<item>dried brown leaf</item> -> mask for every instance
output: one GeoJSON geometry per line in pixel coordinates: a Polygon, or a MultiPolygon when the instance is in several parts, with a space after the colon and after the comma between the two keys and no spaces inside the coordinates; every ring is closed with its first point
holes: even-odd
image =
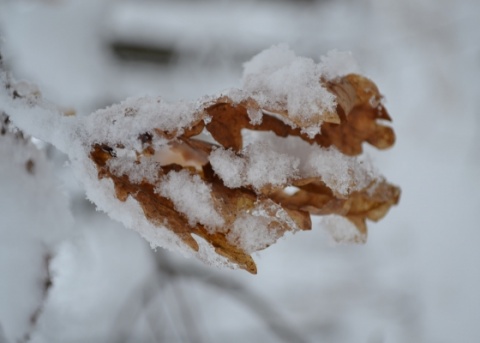
{"type": "MultiPolygon", "coordinates": [[[[265,228],[275,239],[283,235],[286,231],[307,230],[311,228],[311,215],[322,215],[335,214],[345,217],[353,223],[361,234],[367,234],[366,219],[377,221],[385,215],[391,206],[397,204],[401,190],[382,179],[372,181],[368,187],[340,196],[318,177],[298,178],[280,186],[255,189],[251,184],[229,189],[214,172],[209,161],[210,152],[218,147],[233,150],[240,158],[243,145],[242,130],[269,131],[281,137],[295,136],[311,144],[317,144],[323,147],[334,146],[345,155],[357,155],[361,153],[363,141],[380,149],[389,148],[395,141],[393,129],[378,122],[391,120],[381,101],[381,95],[373,82],[359,75],[351,74],[332,81],[321,81],[337,99],[336,113],[323,114],[324,121],[321,127],[321,133],[309,138],[302,130],[311,122],[292,121],[286,111],[274,112],[267,108],[262,108],[250,97],[236,104],[229,97],[221,97],[204,105],[196,122],[179,132],[165,132],[153,126],[151,131],[137,137],[145,149],[136,153],[137,161],[141,158],[149,158],[158,163],[158,180],[156,185],[150,181],[132,182],[127,174],[117,175],[110,169],[108,161],[116,158],[116,150],[121,149],[121,145],[115,147],[99,144],[92,146],[90,157],[97,167],[99,178],[108,178],[114,183],[117,199],[125,202],[129,196],[139,203],[147,219],[155,225],[168,228],[195,252],[200,248],[195,236],[200,237],[209,243],[218,254],[251,273],[256,273],[256,266],[248,251],[229,237],[237,218],[259,207],[264,208],[269,221],[265,228]],[[185,215],[179,212],[171,200],[157,193],[155,189],[167,173],[172,170],[186,170],[192,175],[197,175],[211,187],[211,197],[215,208],[224,220],[224,226],[213,231],[199,224],[191,225],[185,215]],[[169,141],[167,152],[155,151],[152,142],[160,137],[169,141]],[[248,114],[252,111],[263,111],[262,121],[253,123],[248,114]],[[287,186],[294,186],[299,189],[293,195],[284,191],[287,186]],[[214,141],[201,139],[203,133],[210,134],[214,141]],[[278,215],[280,209],[286,215],[278,215]]],[[[266,248],[268,244],[258,248],[266,248]]]]}

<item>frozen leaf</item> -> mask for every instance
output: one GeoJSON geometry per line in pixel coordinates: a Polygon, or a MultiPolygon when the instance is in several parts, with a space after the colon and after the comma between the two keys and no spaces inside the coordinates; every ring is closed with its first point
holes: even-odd
{"type": "MultiPolygon", "coordinates": [[[[214,251],[235,265],[255,274],[256,268],[251,253],[268,247],[286,232],[312,229],[310,215],[339,215],[353,223],[359,232],[357,241],[365,241],[367,232],[366,219],[377,221],[384,216],[390,207],[398,202],[400,190],[369,170],[355,155],[361,154],[363,141],[383,150],[394,143],[393,130],[377,121],[390,119],[381,102],[381,97],[374,83],[359,75],[351,74],[328,81],[318,78],[318,82],[335,98],[337,120],[324,120],[320,132],[310,136],[306,131],[312,124],[291,117],[287,108],[266,108],[247,92],[237,93],[234,100],[226,95],[200,103],[191,114],[183,113],[178,128],[171,120],[168,127],[136,125],[147,132],[130,131],[125,137],[135,137],[136,141],[94,142],[90,155],[98,170],[99,177],[113,180],[117,199],[124,201],[132,197],[140,205],[146,218],[161,230],[166,228],[180,238],[194,253],[199,251],[199,237],[209,243],[214,251]],[[287,192],[286,187],[297,187],[295,192],[287,192]],[[117,167],[116,160],[121,161],[122,168],[117,167]],[[252,120],[252,113],[256,113],[256,120],[252,120]]],[[[166,120],[155,120],[149,113],[149,122],[162,123],[166,120]]],[[[176,112],[173,105],[167,105],[168,113],[176,112]]],[[[181,109],[193,108],[183,104],[181,109]]],[[[121,106],[115,110],[124,113],[121,106]]],[[[120,128],[124,123],[116,122],[120,128]]]]}
{"type": "Polygon", "coordinates": [[[376,85],[364,76],[349,73],[354,68],[348,55],[331,54],[319,63],[297,56],[285,46],[278,46],[261,53],[246,65],[242,89],[230,90],[219,96],[205,97],[195,102],[182,101],[170,103],[158,97],[131,98],[86,117],[66,116],[47,102],[33,88],[23,87],[3,75],[11,108],[19,112],[15,119],[42,139],[50,141],[69,155],[75,171],[84,182],[88,197],[113,218],[138,231],[154,247],[161,246],[192,254],[211,264],[237,266],[255,274],[257,268],[250,254],[274,243],[287,232],[312,229],[311,215],[338,215],[352,223],[358,230],[357,241],[365,241],[367,232],[367,220],[379,220],[399,201],[400,189],[386,182],[360,155],[364,142],[382,150],[393,145],[395,138],[392,128],[384,124],[390,120],[376,85]],[[33,106],[40,115],[33,117],[27,114],[33,106]],[[18,110],[16,104],[22,103],[23,109],[18,110]]]}
{"type": "Polygon", "coordinates": [[[393,145],[395,140],[395,135],[392,128],[379,123],[379,120],[392,121],[382,103],[382,97],[379,92],[377,86],[370,80],[357,74],[350,74],[333,81],[328,82],[328,87],[337,97],[337,112],[341,119],[340,125],[334,125],[330,123],[325,123],[322,127],[322,134],[317,137],[316,142],[323,146],[335,145],[339,150],[348,155],[356,155],[362,152],[362,143],[366,142],[380,149],[385,149],[393,145]]]}

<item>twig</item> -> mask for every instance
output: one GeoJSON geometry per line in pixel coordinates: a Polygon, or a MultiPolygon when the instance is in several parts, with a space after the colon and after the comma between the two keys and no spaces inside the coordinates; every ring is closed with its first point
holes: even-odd
{"type": "MultiPolygon", "coordinates": [[[[191,280],[199,282],[208,287],[212,287],[224,292],[237,300],[253,312],[264,322],[271,332],[277,336],[281,342],[307,343],[309,341],[296,330],[285,320],[280,315],[267,301],[247,289],[239,282],[220,275],[209,269],[185,264],[179,265],[171,263],[162,252],[157,251],[154,256],[157,268],[155,275],[151,275],[136,289],[125,303],[114,325],[114,332],[111,342],[120,343],[129,341],[129,333],[144,311],[148,311],[148,307],[153,301],[159,289],[164,289],[167,283],[173,284],[177,280],[191,280]]],[[[185,297],[177,292],[178,304],[183,314],[184,325],[187,330],[192,328],[190,319],[191,313],[191,306],[186,307],[185,297]]],[[[188,342],[196,342],[201,341],[201,335],[196,329],[195,332],[188,336],[188,342]]],[[[159,342],[162,338],[157,333],[153,332],[159,342]]],[[[158,320],[157,327],[162,323],[158,320]]]]}
{"type": "Polygon", "coordinates": [[[50,290],[52,286],[52,280],[49,267],[52,256],[48,251],[44,258],[44,266],[46,274],[45,278],[43,282],[42,292],[42,296],[40,302],[33,312],[30,317],[30,321],[28,330],[24,335],[22,339],[19,340],[19,343],[25,343],[30,341],[37,327],[38,322],[43,312],[46,301],[50,290]]]}
{"type": "Polygon", "coordinates": [[[186,298],[180,282],[177,282],[172,288],[175,294],[175,299],[179,309],[180,309],[180,314],[182,318],[187,336],[190,343],[202,343],[202,337],[194,315],[193,314],[194,307],[186,301],[186,298]]]}
{"type": "Polygon", "coordinates": [[[187,265],[174,265],[169,262],[164,255],[157,252],[156,257],[157,268],[163,273],[168,275],[172,278],[185,278],[192,279],[230,294],[233,297],[246,306],[259,317],[276,336],[283,341],[291,343],[293,342],[304,343],[309,341],[298,332],[298,331],[291,327],[269,303],[259,296],[250,291],[237,281],[223,277],[209,269],[187,265]]]}
{"type": "MultiPolygon", "coordinates": [[[[158,334],[158,330],[154,330],[154,324],[157,324],[157,329],[161,322],[153,323],[153,319],[148,315],[149,305],[153,303],[158,291],[162,289],[168,281],[161,274],[155,274],[150,276],[139,285],[139,287],[135,288],[125,302],[120,311],[112,327],[113,331],[110,341],[116,343],[130,342],[130,332],[139,319],[142,313],[146,313],[149,324],[152,328],[152,332],[157,342],[162,342],[162,337],[158,334]]],[[[168,313],[167,314],[170,326],[174,324],[168,313]]]]}

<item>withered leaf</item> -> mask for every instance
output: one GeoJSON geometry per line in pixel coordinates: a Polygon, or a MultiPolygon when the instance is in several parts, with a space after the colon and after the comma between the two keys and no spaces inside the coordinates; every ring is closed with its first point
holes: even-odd
{"type": "MultiPolygon", "coordinates": [[[[129,196],[139,203],[147,220],[160,228],[164,227],[176,234],[192,251],[198,251],[199,245],[196,238],[200,237],[210,244],[216,253],[226,258],[232,263],[252,273],[256,273],[256,266],[248,250],[230,237],[241,216],[261,209],[267,224],[257,229],[267,231],[274,241],[288,231],[312,229],[311,215],[321,215],[336,214],[344,217],[354,224],[361,234],[367,233],[366,220],[378,221],[399,201],[400,189],[388,183],[382,178],[372,180],[367,187],[340,196],[319,177],[297,177],[280,186],[257,189],[248,184],[233,188],[227,187],[219,176],[215,174],[209,161],[209,154],[217,148],[230,149],[240,158],[244,143],[242,133],[244,129],[261,132],[269,131],[280,137],[298,137],[307,143],[327,147],[333,146],[346,156],[360,155],[364,142],[382,150],[393,145],[395,138],[393,130],[379,122],[391,120],[381,101],[381,96],[375,84],[367,78],[354,74],[350,74],[338,79],[329,81],[320,80],[337,99],[336,113],[325,114],[320,133],[311,138],[303,132],[304,123],[290,119],[287,111],[273,111],[268,108],[262,108],[250,97],[238,102],[224,96],[204,104],[196,121],[179,132],[166,132],[154,127],[150,131],[139,134],[138,139],[143,147],[143,151],[135,151],[136,158],[130,163],[139,163],[140,159],[149,159],[157,165],[158,176],[154,182],[146,177],[140,182],[132,180],[127,173],[119,175],[111,169],[108,161],[117,159],[117,151],[122,150],[122,145],[96,144],[92,146],[90,157],[97,167],[98,177],[110,179],[114,183],[117,199],[125,202],[129,196]],[[224,220],[224,226],[213,229],[197,223],[192,225],[184,213],[179,212],[172,201],[154,190],[162,183],[162,176],[171,171],[187,170],[189,174],[198,176],[211,190],[210,194],[214,208],[224,220]],[[168,152],[155,151],[154,142],[160,138],[168,141],[168,152]],[[249,111],[263,111],[261,121],[251,122],[249,111]],[[297,187],[297,191],[293,193],[284,191],[289,186],[297,187]],[[203,136],[212,137],[206,140],[203,136]]],[[[258,249],[266,248],[270,243],[259,244],[258,249]]]]}

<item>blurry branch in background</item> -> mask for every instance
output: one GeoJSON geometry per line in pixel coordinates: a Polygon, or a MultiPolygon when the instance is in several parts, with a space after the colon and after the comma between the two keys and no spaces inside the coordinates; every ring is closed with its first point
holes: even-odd
{"type": "Polygon", "coordinates": [[[51,288],[53,284],[52,279],[50,272],[50,263],[53,257],[51,253],[47,251],[44,256],[44,269],[45,277],[41,284],[42,290],[42,294],[41,299],[38,305],[32,313],[30,319],[28,330],[23,337],[18,343],[25,343],[30,341],[37,327],[37,325],[41,316],[51,288]]]}
{"type": "MultiPolygon", "coordinates": [[[[30,341],[37,327],[38,322],[41,316],[52,285],[52,279],[50,273],[50,263],[53,256],[46,246],[43,256],[43,269],[42,273],[44,277],[39,284],[41,291],[41,297],[36,307],[34,308],[29,317],[29,324],[27,330],[23,335],[21,339],[16,342],[19,343],[25,343],[30,341]]],[[[16,141],[21,143],[26,144],[30,141],[30,137],[26,135],[19,129],[12,125],[9,116],[0,110],[0,133],[2,136],[7,135],[12,135],[16,141]]],[[[35,162],[31,157],[25,161],[24,168],[31,177],[35,174],[35,162]]],[[[0,343],[7,342],[0,324],[0,343]]],[[[14,97],[19,97],[18,93],[14,89],[12,93],[14,97]]]]}
{"type": "Polygon", "coordinates": [[[250,291],[241,283],[231,278],[224,277],[210,269],[188,265],[178,266],[180,265],[173,265],[169,262],[164,253],[160,254],[158,252],[155,256],[158,270],[160,275],[169,275],[172,279],[181,278],[191,279],[202,283],[206,286],[214,288],[224,292],[244,305],[250,310],[256,314],[276,336],[286,342],[308,342],[302,335],[289,325],[271,305],[261,297],[250,291]]]}
{"type": "Polygon", "coordinates": [[[157,46],[146,44],[142,44],[137,42],[133,43],[118,41],[110,42],[110,48],[114,55],[114,56],[123,61],[138,62],[149,62],[162,65],[169,65],[176,57],[177,52],[175,51],[173,47],[161,46],[157,46]]]}
{"type": "Polygon", "coordinates": [[[161,318],[149,314],[149,307],[157,296],[169,285],[173,288],[175,300],[183,322],[174,322],[171,316],[167,314],[168,320],[162,324],[169,327],[177,337],[179,342],[200,343],[209,341],[202,338],[201,324],[195,314],[194,301],[188,299],[187,294],[181,287],[181,281],[193,281],[213,290],[217,290],[242,304],[253,313],[264,323],[266,328],[282,342],[296,342],[301,343],[309,341],[299,331],[294,328],[264,299],[248,289],[236,280],[222,276],[211,269],[189,264],[180,264],[170,262],[165,253],[158,251],[153,253],[156,266],[156,273],[143,282],[131,295],[126,301],[114,324],[113,343],[122,343],[130,341],[130,333],[142,315],[146,315],[153,334],[158,342],[162,341],[162,334],[159,332],[162,328],[161,318]],[[180,331],[184,331],[184,337],[180,336],[180,331]]]}

